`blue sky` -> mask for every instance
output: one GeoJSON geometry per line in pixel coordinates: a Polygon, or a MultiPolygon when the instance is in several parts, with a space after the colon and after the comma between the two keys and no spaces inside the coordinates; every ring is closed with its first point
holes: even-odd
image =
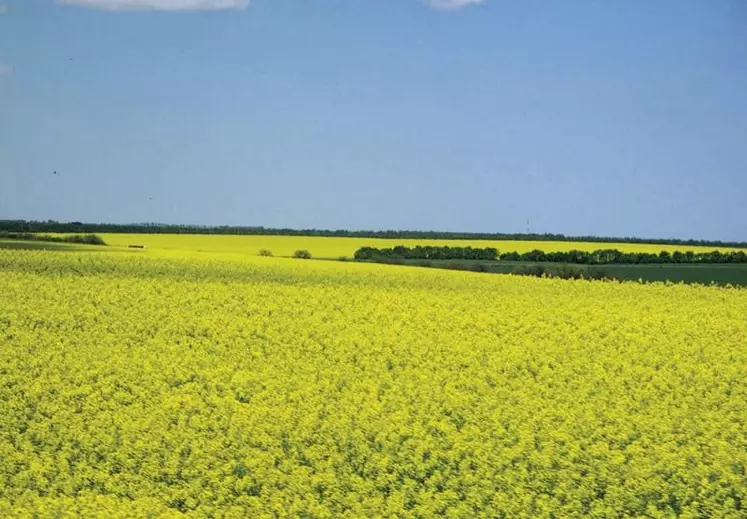
{"type": "Polygon", "coordinates": [[[747,3],[742,0],[525,0],[443,1],[409,0],[41,0],[0,0],[0,218],[256,225],[299,228],[402,229],[521,232],[530,218],[532,232],[747,240],[747,3]]]}

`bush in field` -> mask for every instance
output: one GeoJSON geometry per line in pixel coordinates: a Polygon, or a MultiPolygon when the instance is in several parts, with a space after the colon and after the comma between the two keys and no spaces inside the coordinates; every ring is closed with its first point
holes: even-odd
{"type": "Polygon", "coordinates": [[[537,264],[531,264],[529,265],[523,265],[513,271],[513,274],[527,276],[542,277],[546,272],[545,266],[537,264]]]}
{"type": "Polygon", "coordinates": [[[303,249],[298,249],[300,250],[296,250],[293,254],[293,258],[300,259],[311,259],[312,257],[311,253],[307,250],[303,249]]]}
{"type": "Polygon", "coordinates": [[[601,270],[587,268],[582,266],[542,264],[537,264],[524,265],[516,269],[513,273],[518,275],[540,277],[567,279],[587,279],[608,280],[615,279],[613,276],[601,270]]]}
{"type": "Polygon", "coordinates": [[[259,256],[268,257],[272,257],[273,255],[272,251],[271,251],[267,249],[260,249],[258,253],[259,256]]]}
{"type": "Polygon", "coordinates": [[[66,242],[86,244],[95,245],[106,245],[105,241],[99,236],[94,234],[85,234],[83,235],[74,235],[66,236],[61,240],[66,242]]]}

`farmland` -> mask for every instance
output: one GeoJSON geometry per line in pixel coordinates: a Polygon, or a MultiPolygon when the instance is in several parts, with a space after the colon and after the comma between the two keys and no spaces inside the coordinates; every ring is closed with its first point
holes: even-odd
{"type": "MultiPolygon", "coordinates": [[[[372,238],[323,237],[307,236],[228,235],[160,234],[134,234],[104,233],[100,235],[108,244],[120,247],[126,247],[131,244],[143,244],[154,250],[163,251],[180,251],[256,255],[259,250],[264,249],[272,251],[275,256],[290,257],[296,249],[308,249],[315,258],[337,258],[343,256],[352,257],[356,250],[364,246],[375,247],[390,247],[394,245],[413,246],[417,245],[494,247],[502,252],[511,251],[525,252],[535,249],[546,251],[580,250],[591,251],[601,248],[599,243],[585,242],[534,241],[518,240],[448,240],[402,239],[392,240],[372,238]]],[[[725,247],[687,247],[680,245],[660,245],[633,243],[605,243],[602,248],[613,248],[626,252],[653,252],[682,250],[684,249],[702,252],[717,250],[724,252],[737,249],[725,247]]]]}
{"type": "MultiPolygon", "coordinates": [[[[391,247],[395,245],[416,246],[414,245],[494,247],[503,252],[509,251],[526,252],[537,249],[547,252],[572,250],[593,251],[601,246],[615,248],[624,252],[640,252],[653,253],[691,250],[695,252],[710,252],[714,250],[725,252],[743,250],[726,247],[693,246],[629,243],[597,243],[593,242],[481,240],[450,240],[351,238],[341,237],[240,235],[152,234],[131,234],[108,233],[100,235],[113,250],[141,253],[163,257],[204,256],[236,257],[255,256],[262,250],[270,251],[276,257],[291,257],[294,251],[301,249],[309,251],[314,259],[327,259],[352,258],[356,250],[362,247],[391,247]],[[148,248],[144,251],[129,249],[128,245],[143,245],[148,248]]],[[[747,285],[747,266],[743,264],[727,265],[671,265],[650,266],[636,265],[619,265],[589,268],[590,272],[600,271],[615,278],[625,280],[665,281],[707,284],[714,283],[725,285],[747,285]]],[[[0,248],[13,248],[82,250],[101,252],[94,247],[81,247],[63,244],[36,242],[22,242],[0,239],[0,248]]],[[[484,271],[496,273],[512,273],[524,265],[508,261],[486,263],[484,271]]],[[[433,266],[448,268],[448,262],[431,262],[433,266]]],[[[414,266],[423,262],[411,261],[414,266]]],[[[50,234],[59,237],[65,234],[50,234]]]]}
{"type": "Polygon", "coordinates": [[[744,410],[747,399],[747,289],[696,286],[555,280],[343,262],[320,262],[249,256],[266,247],[279,255],[302,247],[319,256],[350,254],[350,243],[314,247],[310,241],[257,241],[260,237],[219,237],[217,242],[185,243],[195,237],[105,235],[115,247],[98,253],[0,249],[0,514],[4,516],[105,516],[350,517],[615,517],[624,516],[743,517],[747,485],[747,421],[744,410]],[[148,251],[127,253],[116,248],[145,241],[148,251]],[[228,253],[234,240],[243,240],[245,256],[228,253]]]}

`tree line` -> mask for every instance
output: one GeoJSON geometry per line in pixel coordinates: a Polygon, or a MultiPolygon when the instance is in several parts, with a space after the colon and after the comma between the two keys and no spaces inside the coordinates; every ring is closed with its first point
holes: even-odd
{"type": "Polygon", "coordinates": [[[65,236],[49,236],[23,232],[18,232],[0,231],[0,239],[10,239],[26,241],[38,241],[62,243],[73,243],[95,245],[106,245],[105,241],[100,236],[93,234],[77,234],[65,236]]]}
{"type": "Polygon", "coordinates": [[[600,243],[644,243],[664,245],[701,246],[747,248],[747,242],[726,242],[709,240],[649,239],[630,237],[571,236],[551,233],[480,233],[406,230],[382,230],[376,231],[339,229],[335,230],[313,229],[268,228],[261,226],[218,226],[178,225],[158,223],[121,224],[72,222],[12,220],[0,220],[0,230],[17,232],[86,233],[117,233],[200,234],[267,235],[376,238],[391,239],[439,239],[462,240],[510,240],[533,241],[576,241],[600,243]]]}
{"type": "Polygon", "coordinates": [[[466,260],[485,260],[494,261],[498,259],[498,250],[490,247],[483,248],[438,246],[416,246],[411,248],[404,246],[398,246],[391,248],[384,248],[362,247],[355,252],[354,259],[359,260],[412,259],[453,260],[453,259],[466,260]]]}
{"type": "Polygon", "coordinates": [[[600,249],[591,252],[578,250],[547,252],[540,250],[533,250],[525,253],[511,252],[500,254],[499,258],[504,261],[547,262],[567,263],[593,265],[616,264],[652,264],[673,263],[677,264],[696,263],[747,263],[747,254],[743,251],[721,252],[717,250],[706,252],[680,251],[652,253],[640,252],[622,252],[616,249],[600,249]]]}
{"type": "Polygon", "coordinates": [[[515,252],[500,253],[494,248],[418,246],[414,247],[397,246],[392,248],[383,248],[363,247],[357,250],[354,256],[356,260],[383,261],[395,259],[400,260],[465,260],[510,261],[540,263],[546,262],[588,265],[622,264],[703,263],[747,263],[747,254],[743,251],[721,252],[717,250],[698,253],[691,251],[662,251],[658,253],[633,252],[628,253],[613,249],[601,249],[589,252],[577,250],[548,252],[537,249],[523,253],[515,252]]]}

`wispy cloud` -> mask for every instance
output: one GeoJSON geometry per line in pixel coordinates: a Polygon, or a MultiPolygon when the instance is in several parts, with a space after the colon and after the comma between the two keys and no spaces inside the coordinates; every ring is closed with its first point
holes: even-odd
{"type": "MultiPolygon", "coordinates": [[[[59,4],[77,6],[103,10],[120,11],[132,10],[151,11],[178,11],[201,10],[237,10],[244,9],[250,4],[251,0],[54,0],[59,4]]],[[[483,3],[487,0],[420,0],[430,7],[439,10],[454,10],[483,3]]],[[[0,14],[7,12],[8,8],[6,4],[0,2],[0,14]]]]}
{"type": "Polygon", "coordinates": [[[247,8],[251,0],[56,0],[56,3],[98,9],[116,11],[134,10],[149,11],[178,11],[201,10],[235,10],[247,8]]]}
{"type": "Polygon", "coordinates": [[[10,75],[12,72],[12,68],[2,63],[0,63],[0,77],[10,75]]]}
{"type": "Polygon", "coordinates": [[[426,0],[426,3],[431,7],[435,9],[444,10],[454,10],[469,6],[483,3],[486,0],[426,0]]]}
{"type": "Polygon", "coordinates": [[[9,9],[7,4],[0,2],[0,15],[7,13],[9,9]]]}

